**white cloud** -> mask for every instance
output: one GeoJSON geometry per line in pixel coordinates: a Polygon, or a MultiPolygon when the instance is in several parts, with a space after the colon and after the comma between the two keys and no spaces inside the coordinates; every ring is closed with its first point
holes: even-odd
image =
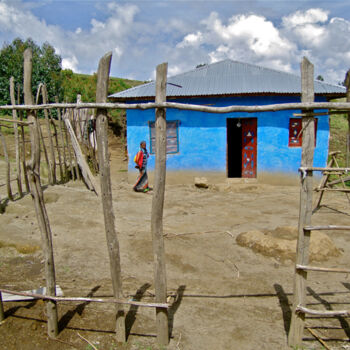
{"type": "Polygon", "coordinates": [[[252,14],[248,15],[240,15],[232,16],[225,24],[219,17],[218,13],[212,12],[208,18],[202,21],[203,28],[199,31],[186,35],[182,41],[178,44],[177,48],[198,48],[199,45],[205,46],[209,46],[208,56],[211,62],[215,62],[223,59],[228,58],[259,63],[263,61],[267,61],[276,68],[291,71],[289,62],[282,63],[292,55],[295,49],[295,45],[282,35],[272,22],[266,19],[265,17],[252,14]]]}
{"type": "Polygon", "coordinates": [[[62,68],[65,69],[69,69],[75,72],[79,73],[79,68],[78,70],[79,63],[78,59],[74,56],[73,57],[67,58],[63,58],[62,61],[62,68]]]}
{"type": "Polygon", "coordinates": [[[310,9],[304,12],[300,11],[298,11],[288,16],[283,17],[283,25],[286,27],[294,27],[302,25],[309,24],[323,23],[327,21],[328,19],[328,14],[329,12],[322,9],[317,8],[315,9],[310,9]]]}
{"type": "MultiPolygon", "coordinates": [[[[24,3],[19,0],[0,1],[0,39],[10,41],[16,37],[24,39],[30,37],[39,44],[48,41],[62,57],[62,67],[82,72],[96,71],[99,58],[109,51],[113,52],[111,75],[125,76],[141,79],[154,78],[154,70],[156,65],[162,62],[169,62],[169,76],[195,68],[198,63],[209,63],[229,58],[291,72],[299,73],[299,63],[304,54],[315,64],[315,75],[322,74],[326,80],[338,82],[343,80],[345,72],[350,66],[350,22],[345,18],[331,17],[328,10],[320,8],[310,8],[293,12],[285,15],[280,22],[273,21],[267,16],[250,12],[232,15],[212,12],[198,20],[194,21],[187,15],[180,18],[171,13],[166,17],[159,16],[154,20],[149,20],[141,10],[142,2],[120,2],[100,3],[96,9],[99,13],[89,20],[84,27],[80,22],[75,29],[67,30],[60,26],[50,24],[34,15],[28,2],[24,3]]],[[[180,1],[177,6],[183,6],[180,1]]]]}

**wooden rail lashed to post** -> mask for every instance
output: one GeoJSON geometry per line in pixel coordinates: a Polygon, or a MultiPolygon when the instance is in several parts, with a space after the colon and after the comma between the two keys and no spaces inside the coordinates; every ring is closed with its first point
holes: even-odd
{"type": "MultiPolygon", "coordinates": [[[[32,110],[28,110],[27,115],[28,121],[33,123],[30,125],[31,149],[31,159],[28,166],[29,172],[29,177],[31,193],[41,234],[44,259],[47,294],[55,297],[56,289],[56,283],[54,262],[52,242],[52,236],[48,216],[46,211],[40,179],[40,145],[39,130],[37,124],[37,118],[32,110]]],[[[31,82],[32,74],[32,50],[29,48],[24,51],[24,92],[25,104],[31,105],[33,102],[31,82]]],[[[58,325],[57,306],[55,301],[49,300],[46,305],[47,316],[48,320],[48,333],[49,337],[56,337],[58,333],[58,325]]]]}
{"type": "MultiPolygon", "coordinates": [[[[113,288],[113,295],[117,300],[122,294],[122,284],[120,260],[120,254],[119,243],[115,226],[115,218],[113,209],[112,190],[111,186],[110,169],[108,146],[108,122],[106,109],[97,109],[96,118],[96,124],[98,151],[98,156],[100,171],[101,195],[107,244],[109,256],[112,282],[113,288]]],[[[106,102],[107,99],[109,76],[112,53],[110,52],[100,59],[97,76],[96,102],[106,102]]],[[[122,305],[116,304],[116,337],[118,342],[125,342],[126,338],[124,309],[122,305]]]]}
{"type": "MultiPolygon", "coordinates": [[[[166,112],[164,108],[157,108],[155,126],[156,132],[155,169],[154,190],[152,202],[151,227],[153,244],[154,262],[154,273],[156,302],[165,303],[167,291],[166,274],[165,257],[163,233],[163,214],[166,172],[166,112]]],[[[156,308],[157,340],[160,345],[167,345],[169,341],[168,322],[168,313],[166,309],[162,308],[156,308]]],[[[167,62],[157,66],[156,77],[156,103],[165,102],[166,98],[167,66],[167,62]]]]}
{"type": "MultiPolygon", "coordinates": [[[[300,205],[298,228],[298,236],[297,247],[296,264],[301,265],[307,265],[309,259],[308,252],[309,254],[310,231],[303,228],[311,224],[312,206],[313,176],[312,172],[307,172],[301,176],[300,205]]],[[[307,271],[298,269],[295,271],[294,288],[294,295],[293,310],[288,340],[288,344],[291,346],[301,345],[303,330],[304,332],[305,314],[295,312],[298,306],[305,306],[306,302],[306,289],[307,271]]],[[[315,132],[314,123],[314,118],[311,110],[311,116],[304,116],[302,119],[302,126],[304,131],[302,137],[302,154],[301,165],[304,167],[311,167],[313,164],[315,132]]],[[[301,71],[302,91],[301,98],[302,102],[314,102],[314,69],[312,64],[304,57],[301,64],[301,71]]]]}

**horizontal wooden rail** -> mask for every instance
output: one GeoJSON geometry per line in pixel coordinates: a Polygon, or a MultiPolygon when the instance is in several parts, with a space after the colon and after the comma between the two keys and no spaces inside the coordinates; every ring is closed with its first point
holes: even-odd
{"type": "Polygon", "coordinates": [[[4,118],[0,118],[0,122],[2,121],[16,123],[20,125],[28,125],[33,124],[33,122],[29,122],[17,120],[4,118]]]}
{"type": "Polygon", "coordinates": [[[300,166],[299,171],[304,172],[317,171],[324,172],[328,172],[328,171],[333,173],[334,172],[343,172],[345,173],[350,172],[350,168],[334,168],[324,167],[326,168],[320,167],[301,167],[300,166]]]}
{"type": "Polygon", "coordinates": [[[58,103],[35,105],[10,105],[0,106],[0,109],[7,110],[37,110],[61,108],[70,108],[85,109],[90,108],[113,109],[140,109],[142,110],[160,108],[171,108],[185,110],[189,110],[212,113],[246,112],[249,113],[288,110],[303,110],[324,109],[345,110],[350,111],[350,103],[344,102],[314,102],[292,103],[276,104],[253,106],[236,105],[224,107],[214,107],[198,105],[169,102],[153,103],[155,102],[149,102],[147,103],[138,103],[134,104],[122,103],[58,103]]]}
{"type": "Polygon", "coordinates": [[[344,273],[350,273],[350,269],[329,268],[325,268],[321,267],[312,266],[298,265],[297,263],[296,268],[297,270],[312,271],[325,272],[344,273]]]}
{"type": "Polygon", "coordinates": [[[328,191],[343,192],[350,192],[350,188],[323,188],[319,189],[316,189],[317,192],[324,191],[328,191]]]}
{"type": "Polygon", "coordinates": [[[332,225],[329,225],[325,226],[306,226],[305,225],[304,230],[308,231],[319,230],[350,230],[350,226],[346,226],[332,225]]]}
{"type": "Polygon", "coordinates": [[[112,298],[106,299],[99,298],[77,297],[62,297],[50,296],[39,294],[25,292],[13,291],[5,289],[0,289],[0,292],[5,293],[16,295],[34,297],[32,298],[39,299],[56,301],[69,302],[89,302],[108,303],[125,304],[129,305],[133,305],[143,307],[169,308],[169,304],[165,303],[147,303],[129,300],[124,300],[112,298]]]}
{"type": "Polygon", "coordinates": [[[308,314],[312,315],[323,316],[349,316],[350,314],[350,310],[325,310],[323,311],[306,308],[299,305],[296,309],[296,312],[308,314]]]}

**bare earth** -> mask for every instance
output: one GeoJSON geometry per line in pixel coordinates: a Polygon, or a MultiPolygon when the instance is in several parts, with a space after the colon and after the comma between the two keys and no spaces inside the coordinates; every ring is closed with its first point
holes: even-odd
{"type": "MultiPolygon", "coordinates": [[[[198,189],[191,185],[175,185],[168,183],[166,189],[164,224],[168,290],[178,296],[169,311],[171,338],[168,349],[237,349],[241,350],[264,349],[286,349],[292,299],[294,263],[290,260],[282,260],[277,256],[269,257],[237,244],[236,238],[240,233],[253,230],[273,230],[281,226],[298,226],[299,187],[261,184],[219,184],[208,189],[198,189]]],[[[112,291],[101,204],[98,198],[81,183],[73,181],[67,184],[48,187],[44,192],[53,236],[57,281],[66,296],[112,296],[112,291]]],[[[155,310],[147,308],[125,307],[129,337],[127,344],[117,346],[114,339],[113,307],[109,304],[83,303],[60,303],[58,307],[61,331],[57,340],[47,339],[45,309],[42,301],[5,303],[6,320],[0,327],[0,349],[89,349],[88,343],[81,339],[78,334],[92,342],[97,349],[156,349],[155,310]]],[[[114,206],[121,251],[124,294],[138,300],[153,301],[153,258],[150,225],[152,194],[134,193],[127,181],[124,156],[117,144],[112,144],[112,166],[114,206]]],[[[16,290],[27,290],[44,286],[43,257],[40,247],[40,235],[31,198],[28,194],[22,199],[9,203],[0,217],[0,287],[16,290]]],[[[346,274],[309,273],[308,307],[324,309],[349,309],[350,279],[346,274]]],[[[307,318],[307,325],[315,327],[314,331],[323,337],[334,339],[326,343],[333,349],[349,349],[350,326],[346,318],[333,319],[307,318]]],[[[349,225],[350,207],[344,193],[331,194],[326,193],[323,206],[313,217],[313,224],[328,224],[349,225]]],[[[312,265],[349,268],[350,243],[345,231],[327,232],[342,254],[325,262],[314,262],[312,265]]],[[[322,349],[322,346],[305,330],[304,349],[322,349]]],[[[1,162],[0,171],[3,181],[4,167],[1,162]]],[[[1,186],[1,198],[6,193],[1,186]]]]}

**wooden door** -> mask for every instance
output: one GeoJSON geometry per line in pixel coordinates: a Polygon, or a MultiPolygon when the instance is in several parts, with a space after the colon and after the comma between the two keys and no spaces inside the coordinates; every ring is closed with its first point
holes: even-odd
{"type": "Polygon", "coordinates": [[[241,119],[242,123],[242,178],[255,178],[257,170],[257,118],[244,118],[246,119],[241,119]]]}

